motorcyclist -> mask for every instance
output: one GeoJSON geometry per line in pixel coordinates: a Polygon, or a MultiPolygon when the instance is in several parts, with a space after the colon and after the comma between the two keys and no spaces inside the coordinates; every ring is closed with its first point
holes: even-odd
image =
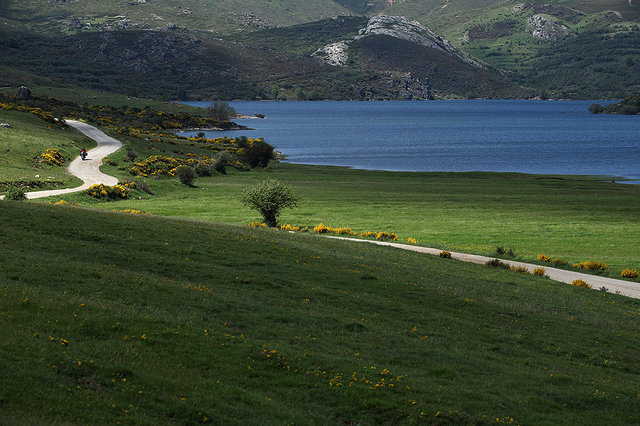
{"type": "Polygon", "coordinates": [[[80,157],[81,155],[82,160],[85,160],[87,155],[87,152],[85,148],[83,147],[80,152],[80,157]]]}

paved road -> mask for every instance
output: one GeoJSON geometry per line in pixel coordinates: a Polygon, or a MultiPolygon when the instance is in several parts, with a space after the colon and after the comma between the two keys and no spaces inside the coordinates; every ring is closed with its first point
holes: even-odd
{"type": "Polygon", "coordinates": [[[94,184],[102,183],[108,185],[117,185],[118,179],[103,173],[98,169],[102,164],[102,159],[116,151],[122,146],[121,142],[107,135],[95,127],[79,121],[71,120],[66,120],[66,123],[97,142],[98,146],[88,151],[87,159],[83,161],[79,156],[73,160],[69,166],[68,169],[71,174],[82,179],[84,183],[80,187],[62,189],[28,192],[26,195],[28,199],[32,199],[65,194],[82,191],[87,189],[94,184]]]}
{"type": "MultiPolygon", "coordinates": [[[[610,278],[561,269],[548,267],[544,266],[546,275],[552,280],[569,284],[576,279],[581,279],[590,284],[594,290],[598,290],[602,287],[606,287],[608,291],[618,293],[630,297],[640,299],[640,283],[610,278]]],[[[331,238],[370,243],[398,248],[433,255],[438,255],[443,250],[406,244],[378,241],[357,239],[341,237],[328,237],[331,238]]],[[[463,261],[479,264],[484,264],[495,258],[471,254],[451,252],[452,258],[463,261]]],[[[539,265],[500,259],[500,261],[515,267],[524,266],[531,274],[535,268],[542,267],[539,265]]]]}

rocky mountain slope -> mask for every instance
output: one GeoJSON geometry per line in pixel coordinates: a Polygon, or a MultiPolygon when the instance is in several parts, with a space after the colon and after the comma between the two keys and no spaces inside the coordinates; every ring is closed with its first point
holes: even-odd
{"type": "Polygon", "coordinates": [[[640,2],[625,0],[605,0],[594,2],[559,0],[517,2],[510,0],[313,0],[271,1],[261,0],[183,0],[179,3],[162,0],[132,0],[116,4],[94,0],[8,1],[0,2],[0,45],[4,48],[0,63],[7,71],[3,79],[27,73],[108,90],[136,90],[149,95],[174,97],[177,92],[206,97],[215,96],[250,98],[389,98],[529,96],[581,98],[618,97],[640,91],[640,2]],[[63,44],[80,48],[56,56],[51,53],[62,50],[63,44]],[[24,48],[35,49],[32,55],[24,54],[24,48]]]}

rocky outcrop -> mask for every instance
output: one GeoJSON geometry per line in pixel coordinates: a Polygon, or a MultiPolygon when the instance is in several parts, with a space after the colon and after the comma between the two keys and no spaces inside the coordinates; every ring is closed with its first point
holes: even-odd
{"type": "Polygon", "coordinates": [[[376,75],[369,78],[369,81],[362,81],[353,86],[354,99],[369,100],[399,99],[406,100],[429,100],[434,99],[432,94],[430,82],[427,78],[420,79],[409,73],[380,72],[376,75]]]}
{"type": "Polygon", "coordinates": [[[330,65],[337,66],[345,66],[348,59],[348,49],[350,41],[343,40],[338,42],[329,44],[317,50],[312,54],[321,59],[325,62],[330,65]]]}
{"type": "Polygon", "coordinates": [[[452,46],[450,42],[437,35],[429,29],[416,21],[411,21],[404,17],[398,16],[388,16],[382,15],[371,18],[368,22],[366,27],[359,30],[358,35],[350,40],[345,40],[327,45],[317,50],[312,54],[330,65],[339,66],[344,66],[348,59],[348,46],[353,41],[376,35],[383,35],[413,42],[445,53],[458,58],[467,63],[480,68],[484,68],[484,66],[469,56],[452,46]]]}
{"type": "Polygon", "coordinates": [[[569,35],[571,31],[567,26],[544,14],[537,14],[529,18],[527,22],[528,27],[532,30],[532,37],[554,41],[558,39],[563,38],[569,35]]]}

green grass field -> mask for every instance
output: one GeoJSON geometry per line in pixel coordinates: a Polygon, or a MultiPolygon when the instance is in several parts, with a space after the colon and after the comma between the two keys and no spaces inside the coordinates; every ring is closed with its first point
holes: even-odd
{"type": "Polygon", "coordinates": [[[73,129],[54,126],[32,115],[14,111],[0,110],[0,122],[9,124],[13,128],[0,128],[0,178],[0,182],[9,181],[42,181],[45,185],[47,180],[60,182],[64,186],[72,186],[82,184],[80,180],[68,174],[64,166],[51,165],[41,161],[41,154],[48,149],[59,149],[65,159],[65,165],[71,162],[78,154],[83,145],[88,149],[95,146],[95,142],[79,134],[73,129]]]}
{"type": "Polygon", "coordinates": [[[367,424],[375,423],[484,424],[500,422],[520,424],[633,424],[640,420],[638,333],[640,301],[497,269],[357,243],[329,240],[317,236],[191,220],[143,216],[37,203],[1,202],[0,207],[0,340],[0,424],[200,423],[334,423],[367,424]]]}
{"type": "MultiPolygon", "coordinates": [[[[590,260],[605,262],[609,265],[608,276],[619,277],[623,268],[640,268],[640,216],[640,186],[615,184],[597,177],[559,176],[489,173],[409,173],[351,170],[347,168],[278,164],[266,169],[197,179],[194,188],[187,188],[174,179],[147,180],[157,195],[139,194],[129,200],[109,203],[97,202],[82,194],[68,196],[63,199],[81,205],[110,210],[135,209],[158,215],[188,218],[234,224],[248,224],[261,216],[241,205],[237,198],[242,189],[263,179],[278,178],[290,185],[301,198],[298,208],[284,211],[280,223],[312,227],[321,223],[332,227],[349,226],[356,232],[375,231],[396,232],[405,242],[408,237],[415,238],[420,245],[452,250],[492,255],[498,246],[511,247],[522,260],[533,261],[541,253],[566,259],[570,264],[590,260]]],[[[124,179],[133,177],[117,167],[104,167],[106,171],[124,179]]],[[[119,165],[127,164],[118,159],[119,165]]]]}

